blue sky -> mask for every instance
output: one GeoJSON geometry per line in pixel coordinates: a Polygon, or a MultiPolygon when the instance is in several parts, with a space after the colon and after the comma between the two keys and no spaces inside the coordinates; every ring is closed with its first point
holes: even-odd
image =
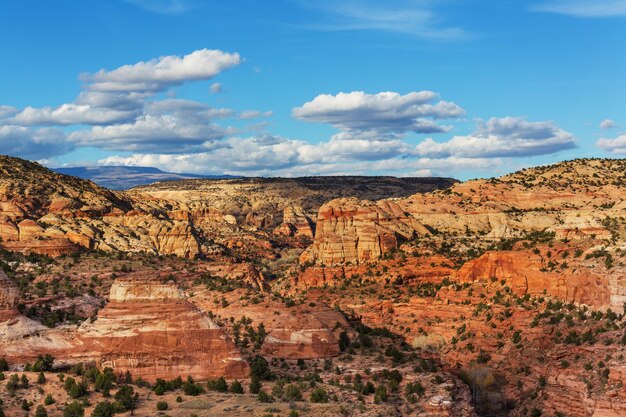
{"type": "Polygon", "coordinates": [[[95,164],[146,165],[182,172],[277,176],[332,174],[443,175],[464,179],[501,174],[523,167],[579,157],[620,157],[626,154],[626,41],[626,0],[581,1],[577,0],[495,1],[467,0],[335,0],[231,0],[227,2],[191,0],[77,0],[37,1],[23,0],[0,3],[0,123],[0,152],[40,161],[50,166],[95,164]]]}

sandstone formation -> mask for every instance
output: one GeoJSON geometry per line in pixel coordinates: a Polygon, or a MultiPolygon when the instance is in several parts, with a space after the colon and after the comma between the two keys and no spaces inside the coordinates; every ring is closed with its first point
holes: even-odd
{"type": "Polygon", "coordinates": [[[19,296],[19,290],[17,286],[8,278],[2,269],[0,269],[0,311],[5,311],[12,310],[16,308],[19,296]]]}
{"type": "Polygon", "coordinates": [[[199,380],[223,376],[230,378],[242,378],[248,375],[248,367],[224,332],[210,319],[186,300],[182,292],[172,283],[163,283],[155,279],[141,276],[135,276],[116,280],[111,289],[109,302],[93,322],[88,321],[81,326],[77,350],[78,355],[95,358],[101,367],[111,367],[118,372],[130,371],[134,376],[153,382],[157,378],[170,378],[189,375],[199,380]]]}
{"type": "Polygon", "coordinates": [[[277,320],[268,321],[269,332],[262,347],[262,354],[271,357],[291,359],[315,359],[336,357],[340,354],[338,334],[343,328],[347,328],[347,323],[344,317],[334,310],[328,307],[318,308],[296,308],[292,311],[286,311],[284,316],[277,320]]]}
{"type": "Polygon", "coordinates": [[[411,239],[416,236],[429,234],[428,230],[414,218],[406,213],[395,203],[391,201],[382,201],[374,202],[351,198],[333,200],[325,204],[319,209],[314,243],[302,254],[300,259],[301,263],[312,262],[318,262],[330,265],[338,263],[353,262],[357,263],[370,261],[378,259],[385,253],[398,248],[400,242],[411,239]]]}
{"type": "Polygon", "coordinates": [[[25,253],[32,252],[54,256],[68,254],[84,248],[89,250],[143,252],[165,255],[171,254],[187,258],[214,254],[216,243],[227,248],[230,241],[243,239],[256,243],[266,238],[263,232],[278,228],[277,232],[290,236],[313,237],[314,223],[306,213],[317,210],[322,203],[332,198],[356,194],[370,198],[397,197],[446,187],[455,182],[449,179],[394,178],[383,177],[373,180],[363,177],[280,179],[238,179],[169,181],[135,189],[128,192],[113,192],[88,181],[52,172],[37,164],[16,158],[1,156],[0,161],[0,237],[4,248],[25,253]],[[366,181],[368,186],[360,187],[366,181]]]}
{"type": "MultiPolygon", "coordinates": [[[[18,312],[18,288],[0,273],[0,356],[6,356],[14,370],[42,353],[54,354],[57,366],[89,361],[149,380],[190,375],[199,380],[220,376],[244,378],[248,370],[242,355],[264,355],[279,379],[298,371],[297,359],[325,359],[340,356],[339,339],[351,338],[350,354],[332,360],[333,370],[323,370],[320,385],[351,405],[360,393],[351,388],[348,376],[384,385],[383,370],[400,369],[403,376],[398,392],[404,394],[409,381],[419,381],[427,389],[414,402],[401,395],[391,397],[406,415],[470,415],[469,394],[456,377],[467,380],[483,415],[566,415],[576,417],[623,415],[626,408],[626,364],[624,360],[626,284],[626,161],[580,160],[525,170],[496,179],[470,181],[441,190],[416,195],[417,180],[372,179],[372,188],[354,177],[287,179],[204,180],[161,183],[115,194],[87,182],[53,174],[35,164],[0,157],[0,166],[14,165],[0,175],[0,232],[2,249],[60,255],[82,248],[99,251],[55,260],[9,254],[2,265],[21,286],[25,315],[55,327],[50,329],[18,312]],[[76,327],[76,315],[51,321],[48,314],[57,309],[91,319],[76,327]],[[470,379],[483,371],[489,377],[476,386],[470,379]],[[342,376],[336,385],[334,366],[340,367],[342,376]]],[[[372,395],[363,395],[372,415],[378,412],[372,395]]]]}
{"type": "Polygon", "coordinates": [[[281,234],[289,236],[303,236],[311,239],[314,237],[315,223],[304,210],[301,206],[292,206],[290,205],[284,209],[283,216],[283,221],[281,225],[275,229],[275,232],[281,234]]]}
{"type": "Polygon", "coordinates": [[[468,262],[453,276],[461,282],[474,282],[478,280],[503,280],[511,287],[515,294],[520,295],[528,294],[533,295],[547,294],[565,301],[597,307],[611,306],[611,293],[608,280],[605,276],[583,269],[575,271],[563,270],[550,271],[546,269],[546,262],[541,256],[530,251],[500,251],[498,252],[489,252],[474,260],[468,262]]]}
{"type": "Polygon", "coordinates": [[[339,333],[349,327],[346,319],[340,312],[322,303],[317,303],[310,305],[295,305],[288,307],[281,301],[267,299],[261,302],[251,303],[246,302],[241,290],[228,294],[226,306],[218,306],[211,302],[213,297],[202,291],[197,291],[191,301],[198,305],[203,310],[210,311],[223,318],[233,318],[236,322],[244,318],[251,321],[252,326],[257,327],[262,323],[266,331],[267,335],[261,348],[261,352],[264,356],[291,359],[312,359],[329,358],[339,355],[339,333]]]}
{"type": "Polygon", "coordinates": [[[68,352],[72,350],[72,345],[62,332],[52,331],[41,324],[25,317],[17,309],[19,298],[19,289],[0,268],[0,357],[6,358],[10,364],[22,364],[33,360],[38,354],[54,351],[68,352]]]}
{"type": "Polygon", "coordinates": [[[474,180],[454,185],[448,189],[424,194],[415,194],[397,201],[399,205],[422,223],[440,231],[479,235],[485,238],[497,239],[520,235],[527,232],[550,230],[556,232],[559,239],[583,235],[594,235],[600,238],[611,238],[611,233],[601,222],[607,218],[622,215],[626,198],[626,191],[622,185],[625,166],[623,160],[608,160],[592,159],[568,161],[553,165],[527,169],[495,179],[485,180],[474,180]]]}

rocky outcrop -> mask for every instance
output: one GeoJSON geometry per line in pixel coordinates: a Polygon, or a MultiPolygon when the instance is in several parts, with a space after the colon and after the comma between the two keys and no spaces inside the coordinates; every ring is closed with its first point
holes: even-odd
{"type": "Polygon", "coordinates": [[[95,359],[101,367],[110,367],[119,372],[129,371],[135,376],[151,381],[157,378],[171,378],[189,375],[199,380],[223,376],[230,378],[242,378],[248,375],[248,366],[223,331],[212,320],[186,300],[182,292],[171,282],[167,283],[145,276],[132,276],[114,281],[111,289],[109,302],[93,322],[87,322],[81,326],[75,356],[95,359]]]}
{"type": "Polygon", "coordinates": [[[115,281],[110,290],[110,300],[106,307],[100,311],[95,320],[88,320],[77,329],[50,329],[21,315],[16,308],[18,300],[18,289],[4,274],[0,274],[0,351],[12,365],[19,366],[32,361],[37,355],[51,353],[59,364],[72,364],[82,362],[96,363],[99,367],[111,367],[117,372],[129,371],[135,376],[151,381],[161,378],[171,378],[190,375],[199,380],[223,376],[227,378],[244,378],[249,374],[248,366],[224,332],[207,316],[186,300],[182,292],[172,282],[166,283],[154,278],[136,274],[115,281]]]}
{"type": "Polygon", "coordinates": [[[602,239],[611,239],[611,232],[601,224],[599,220],[595,216],[590,213],[583,215],[579,212],[570,214],[566,217],[563,223],[553,226],[552,229],[555,233],[555,239],[579,239],[591,236],[602,239]]]}
{"type": "Polygon", "coordinates": [[[547,294],[565,301],[588,305],[595,307],[605,308],[611,306],[611,292],[608,277],[581,268],[577,270],[564,270],[560,269],[551,271],[547,269],[547,261],[539,254],[529,251],[492,251],[464,264],[456,274],[455,278],[462,282],[473,282],[481,280],[504,280],[509,287],[518,295],[528,294],[533,295],[547,294]]]}
{"type": "Polygon", "coordinates": [[[395,202],[384,200],[374,202],[352,198],[333,200],[325,204],[319,209],[314,242],[300,257],[301,263],[317,262],[329,265],[334,264],[351,262],[358,263],[379,259],[384,253],[397,248],[400,242],[411,239],[417,236],[431,233],[412,216],[406,214],[395,202]]]}
{"type": "Polygon", "coordinates": [[[293,307],[294,311],[285,311],[286,315],[280,320],[267,323],[270,329],[262,347],[263,355],[273,357],[291,359],[316,359],[333,357],[340,354],[338,333],[340,329],[348,327],[345,319],[339,312],[324,306],[314,308],[308,307],[293,307]]]}
{"type": "Polygon", "coordinates": [[[71,351],[72,346],[65,334],[47,328],[40,323],[34,321],[20,314],[17,308],[19,297],[19,288],[0,270],[0,357],[6,358],[11,366],[22,364],[33,360],[39,353],[62,352],[71,351]]]}
{"type": "Polygon", "coordinates": [[[223,305],[216,305],[213,301],[215,293],[208,293],[204,290],[197,288],[191,301],[203,310],[210,311],[222,318],[232,319],[237,322],[243,319],[250,321],[255,328],[262,324],[267,334],[260,350],[264,356],[291,359],[316,359],[333,357],[340,354],[339,343],[339,334],[345,329],[349,328],[348,322],[342,313],[323,303],[295,304],[288,307],[281,299],[267,297],[254,303],[247,302],[245,292],[239,290],[226,295],[227,303],[223,305]]]}
{"type": "MultiPolygon", "coordinates": [[[[315,226],[308,213],[315,212],[323,202],[336,197],[354,195],[371,198],[406,196],[412,193],[447,187],[455,182],[449,179],[338,177],[334,178],[314,177],[295,179],[243,179],[182,181],[164,182],[124,192],[113,192],[98,186],[91,182],[53,172],[38,164],[16,158],[0,156],[0,237],[4,248],[25,253],[32,252],[53,256],[68,254],[82,249],[107,251],[144,252],[193,258],[199,255],[211,255],[215,243],[225,246],[234,239],[258,242],[258,235],[272,230],[287,237],[301,236],[313,238],[315,226]]],[[[244,247],[243,252],[251,251],[244,247]]]]}
{"type": "Polygon", "coordinates": [[[0,269],[0,311],[7,310],[11,310],[16,308],[18,302],[19,296],[19,289],[15,283],[8,278],[2,269],[0,269]]]}
{"type": "Polygon", "coordinates": [[[283,221],[281,225],[275,229],[275,233],[282,234],[288,236],[303,236],[312,239],[314,236],[315,225],[313,221],[300,205],[290,205],[283,210],[283,221]]]}

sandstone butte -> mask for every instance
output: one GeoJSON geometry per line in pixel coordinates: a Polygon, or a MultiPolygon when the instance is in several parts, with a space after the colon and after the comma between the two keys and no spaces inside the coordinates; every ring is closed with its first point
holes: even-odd
{"type": "Polygon", "coordinates": [[[140,275],[115,280],[111,287],[109,303],[98,314],[95,320],[87,320],[77,329],[49,329],[20,315],[15,306],[17,302],[17,289],[7,278],[0,275],[2,307],[0,311],[0,345],[4,354],[11,363],[23,363],[33,361],[39,354],[52,353],[60,366],[77,363],[96,363],[100,368],[109,367],[120,373],[128,371],[133,375],[152,382],[159,378],[173,378],[180,375],[188,375],[200,380],[224,376],[228,378],[246,378],[249,372],[248,366],[224,331],[200,310],[186,300],[182,292],[175,284],[140,275]]]}
{"type": "Polygon", "coordinates": [[[311,239],[314,237],[315,223],[300,205],[291,205],[286,207],[283,212],[283,220],[280,226],[275,229],[275,233],[291,236],[303,236],[311,239]]]}
{"type": "Polygon", "coordinates": [[[350,198],[333,200],[321,206],[318,215],[314,242],[300,257],[300,263],[313,263],[318,262],[324,264],[357,263],[377,260],[385,253],[397,248],[402,240],[408,240],[420,235],[426,235],[430,233],[427,229],[412,216],[407,214],[395,203],[391,201],[379,201],[375,202],[350,198]]]}
{"type": "Polygon", "coordinates": [[[114,281],[111,289],[109,302],[93,322],[87,321],[79,329],[77,353],[86,357],[97,357],[100,367],[110,367],[119,372],[128,372],[149,381],[181,375],[188,375],[201,380],[223,376],[230,378],[244,378],[249,374],[248,366],[224,332],[208,317],[187,300],[180,289],[172,282],[164,283],[150,277],[133,276],[114,281]]]}

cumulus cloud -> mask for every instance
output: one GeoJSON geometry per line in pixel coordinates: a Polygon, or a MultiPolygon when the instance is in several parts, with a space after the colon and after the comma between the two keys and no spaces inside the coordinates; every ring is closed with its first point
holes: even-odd
{"type": "Polygon", "coordinates": [[[626,154],[626,133],[615,138],[602,138],[597,141],[596,145],[600,148],[608,152],[616,154],[626,154]]]}
{"type": "Polygon", "coordinates": [[[427,133],[448,132],[450,127],[437,124],[434,120],[457,118],[465,114],[464,110],[454,103],[440,100],[438,95],[431,91],[425,91],[413,92],[403,95],[396,92],[381,92],[377,94],[368,94],[362,91],[355,91],[347,93],[340,93],[336,95],[322,94],[301,106],[292,109],[293,117],[310,122],[327,123],[342,131],[336,138],[341,139],[367,138],[396,139],[407,132],[427,133]]]}
{"type": "Polygon", "coordinates": [[[575,139],[572,134],[558,127],[552,122],[530,122],[522,118],[511,117],[493,118],[481,125],[473,134],[466,136],[455,136],[447,142],[436,142],[430,138],[419,143],[416,148],[419,155],[437,157],[454,156],[476,158],[532,156],[550,154],[575,147],[575,139]]]}
{"type": "MultiPolygon", "coordinates": [[[[8,106],[0,106],[0,126],[20,126],[25,128],[40,126],[74,126],[79,127],[62,136],[68,141],[68,147],[79,146],[93,146],[108,150],[171,153],[191,152],[204,146],[205,142],[220,140],[236,131],[232,127],[217,125],[217,119],[234,118],[248,119],[271,116],[271,112],[261,112],[253,110],[237,113],[230,109],[214,108],[198,101],[175,99],[158,99],[158,93],[171,92],[170,88],[188,82],[208,79],[241,62],[239,54],[213,50],[201,49],[184,56],[166,56],[148,61],[120,67],[111,71],[102,70],[90,75],[83,75],[83,90],[73,102],[54,107],[28,107],[21,109],[8,106]]],[[[34,129],[21,129],[22,135],[45,131],[34,129]]]]}
{"type": "Polygon", "coordinates": [[[145,104],[145,113],[127,123],[120,123],[103,126],[94,126],[89,129],[78,130],[69,134],[68,138],[77,145],[99,147],[104,149],[120,151],[135,151],[173,153],[189,152],[200,147],[205,143],[221,139],[234,132],[231,128],[225,128],[213,122],[215,120],[234,116],[233,110],[213,108],[205,104],[190,100],[174,99],[166,99],[145,104]]]}
{"type": "Polygon", "coordinates": [[[28,159],[40,159],[49,158],[63,154],[72,150],[74,146],[66,140],[66,136],[64,132],[58,129],[52,128],[44,128],[34,129],[21,126],[9,125],[0,126],[0,154],[7,154],[28,159]]]}
{"type": "Polygon", "coordinates": [[[16,108],[11,106],[1,105],[0,106],[0,121],[7,118],[12,117],[16,114],[20,111],[16,108]]]}
{"type": "Polygon", "coordinates": [[[111,92],[158,92],[173,86],[178,86],[191,81],[208,80],[227,69],[240,64],[241,60],[239,53],[229,53],[219,50],[201,49],[181,57],[172,55],[120,67],[111,71],[101,70],[93,74],[84,74],[80,77],[88,84],[87,88],[92,91],[111,92]]]}
{"type": "Polygon", "coordinates": [[[599,127],[602,129],[609,129],[618,127],[616,123],[612,120],[610,119],[606,119],[601,122],[600,121],[599,127]]]}
{"type": "Polygon", "coordinates": [[[425,158],[409,157],[416,152],[403,141],[377,141],[362,140],[340,141],[334,140],[313,144],[304,141],[269,135],[262,135],[244,138],[230,137],[220,141],[206,143],[206,150],[201,152],[176,154],[137,153],[131,156],[115,156],[104,159],[98,162],[105,165],[154,166],[176,172],[217,173],[226,173],[239,175],[288,176],[324,174],[345,174],[383,172],[399,175],[412,175],[443,172],[448,173],[464,169],[482,169],[501,165],[500,159],[450,157],[446,158],[425,158]]]}
{"type": "Polygon", "coordinates": [[[146,102],[156,94],[188,82],[211,79],[222,71],[237,65],[241,62],[240,54],[214,50],[202,49],[183,56],[170,55],[148,61],[120,67],[111,71],[101,70],[93,74],[83,74],[80,78],[84,81],[83,90],[73,103],[66,103],[56,107],[27,107],[21,110],[6,106],[0,107],[0,123],[27,126],[108,125],[130,122],[135,119],[146,116],[146,102]]]}
{"type": "Polygon", "coordinates": [[[69,139],[75,143],[84,146],[93,146],[109,150],[124,151],[155,151],[169,153],[189,152],[200,146],[205,142],[222,138],[233,132],[207,120],[187,120],[174,114],[146,114],[129,123],[104,126],[95,126],[88,130],[80,130],[69,134],[69,139]]]}
{"type": "Polygon", "coordinates": [[[626,16],[626,0],[552,0],[538,4],[533,7],[534,11],[548,12],[580,17],[589,17],[593,18],[610,17],[622,17],[626,16]]]}

